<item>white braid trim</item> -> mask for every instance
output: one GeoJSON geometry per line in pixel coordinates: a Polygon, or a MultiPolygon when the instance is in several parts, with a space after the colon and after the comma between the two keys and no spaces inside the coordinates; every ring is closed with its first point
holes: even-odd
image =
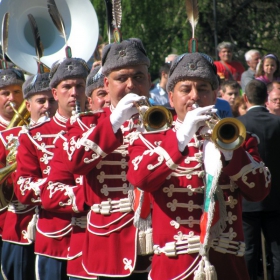
{"type": "Polygon", "coordinates": [[[154,149],[154,152],[161,156],[163,156],[166,161],[166,164],[170,169],[175,170],[178,166],[178,165],[174,163],[170,156],[162,147],[159,146],[154,149]]]}

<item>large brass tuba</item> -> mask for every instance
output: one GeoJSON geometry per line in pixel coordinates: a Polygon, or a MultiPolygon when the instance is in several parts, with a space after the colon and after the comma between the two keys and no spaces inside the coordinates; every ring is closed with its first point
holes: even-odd
{"type": "Polygon", "coordinates": [[[149,103],[148,98],[146,98],[134,103],[136,104],[135,105],[138,110],[139,114],[144,126],[147,131],[152,131],[164,129],[171,127],[173,121],[173,117],[171,113],[168,109],[163,106],[157,105],[159,106],[151,106],[150,101],[149,103]]]}
{"type": "MultiPolygon", "coordinates": [[[[13,195],[13,188],[12,191],[10,185],[7,181],[11,173],[15,171],[17,167],[16,156],[18,145],[18,139],[13,139],[7,144],[6,148],[9,152],[6,157],[6,166],[0,169],[0,208],[6,207],[12,199],[13,195]]],[[[29,122],[30,114],[26,108],[26,103],[24,100],[17,111],[15,108],[15,106],[11,101],[10,104],[15,112],[15,113],[7,128],[8,129],[18,126],[27,125],[29,122]]]]}
{"type": "MultiPolygon", "coordinates": [[[[34,39],[28,18],[28,14],[32,14],[34,17],[38,26],[42,43],[44,47],[44,54],[40,61],[50,69],[52,64],[65,56],[65,42],[57,30],[48,12],[47,4],[47,0],[2,0],[0,3],[0,20],[5,13],[9,12],[10,16],[9,31],[9,46],[7,55],[15,65],[29,74],[37,74],[37,57],[34,51],[34,39]]],[[[55,0],[56,4],[60,12],[65,24],[68,45],[71,46],[72,53],[88,62],[95,51],[98,41],[99,31],[97,15],[93,6],[89,0],[55,0]]]]}
{"type": "Polygon", "coordinates": [[[207,133],[202,135],[204,138],[209,139],[219,148],[226,150],[234,150],[238,148],[242,145],[245,140],[246,136],[246,129],[244,125],[240,121],[235,118],[229,117],[222,119],[215,113],[211,114],[211,118],[205,122],[210,129],[211,133],[207,133]]]}

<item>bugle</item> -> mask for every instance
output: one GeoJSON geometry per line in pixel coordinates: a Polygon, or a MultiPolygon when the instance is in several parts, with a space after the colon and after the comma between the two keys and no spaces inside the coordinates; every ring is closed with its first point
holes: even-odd
{"type": "Polygon", "coordinates": [[[149,102],[148,98],[146,98],[134,103],[136,104],[135,105],[138,110],[140,117],[141,121],[142,121],[144,126],[147,131],[152,131],[165,129],[171,127],[173,121],[173,117],[171,113],[168,109],[163,106],[158,105],[156,106],[151,106],[150,102],[149,102]]]}
{"type": "Polygon", "coordinates": [[[234,150],[238,148],[242,145],[245,140],[246,136],[246,129],[244,125],[237,118],[229,117],[222,119],[215,113],[210,113],[210,119],[206,121],[208,128],[210,128],[210,132],[202,135],[204,138],[209,139],[219,148],[226,150],[234,150]]]}

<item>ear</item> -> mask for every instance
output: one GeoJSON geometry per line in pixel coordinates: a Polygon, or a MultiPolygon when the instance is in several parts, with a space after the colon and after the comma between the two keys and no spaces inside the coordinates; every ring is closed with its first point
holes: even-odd
{"type": "MultiPolygon", "coordinates": [[[[246,104],[246,105],[250,103],[249,102],[246,94],[245,92],[243,95],[244,100],[246,104]]],[[[248,106],[247,105],[247,107],[248,107],[248,106]]]]}
{"type": "Polygon", "coordinates": [[[109,79],[106,75],[104,78],[104,86],[106,90],[107,91],[108,91],[109,83],[109,79]]]}
{"type": "Polygon", "coordinates": [[[88,97],[87,99],[90,107],[93,105],[93,102],[91,97],[88,97]]]}
{"type": "Polygon", "coordinates": [[[168,92],[169,102],[171,107],[174,108],[173,97],[173,92],[171,91],[168,92]]]}
{"type": "Polygon", "coordinates": [[[30,112],[31,112],[31,105],[29,101],[27,100],[25,101],[26,105],[26,109],[30,112]]]}
{"type": "Polygon", "coordinates": [[[57,90],[56,88],[52,88],[52,93],[55,100],[58,101],[57,90]]]}

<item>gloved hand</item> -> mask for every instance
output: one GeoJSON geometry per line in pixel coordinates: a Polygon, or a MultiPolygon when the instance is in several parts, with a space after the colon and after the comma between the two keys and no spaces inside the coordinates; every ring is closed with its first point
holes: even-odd
{"type": "Polygon", "coordinates": [[[134,106],[134,102],[142,99],[146,97],[135,94],[133,93],[129,93],[126,95],[120,100],[110,116],[110,120],[115,134],[117,131],[125,121],[129,120],[134,114],[138,113],[138,109],[134,106]]]}
{"type": "Polygon", "coordinates": [[[233,151],[232,150],[228,150],[222,149],[220,148],[221,153],[224,155],[226,161],[230,161],[231,160],[233,155],[233,151]]]}
{"type": "Polygon", "coordinates": [[[177,137],[179,149],[182,152],[193,137],[196,132],[201,125],[202,127],[205,123],[204,122],[210,118],[209,114],[205,115],[206,111],[208,113],[214,113],[218,110],[214,109],[213,110],[214,105],[204,107],[200,107],[188,112],[186,115],[182,125],[181,126],[177,131],[176,135],[177,137]]]}

